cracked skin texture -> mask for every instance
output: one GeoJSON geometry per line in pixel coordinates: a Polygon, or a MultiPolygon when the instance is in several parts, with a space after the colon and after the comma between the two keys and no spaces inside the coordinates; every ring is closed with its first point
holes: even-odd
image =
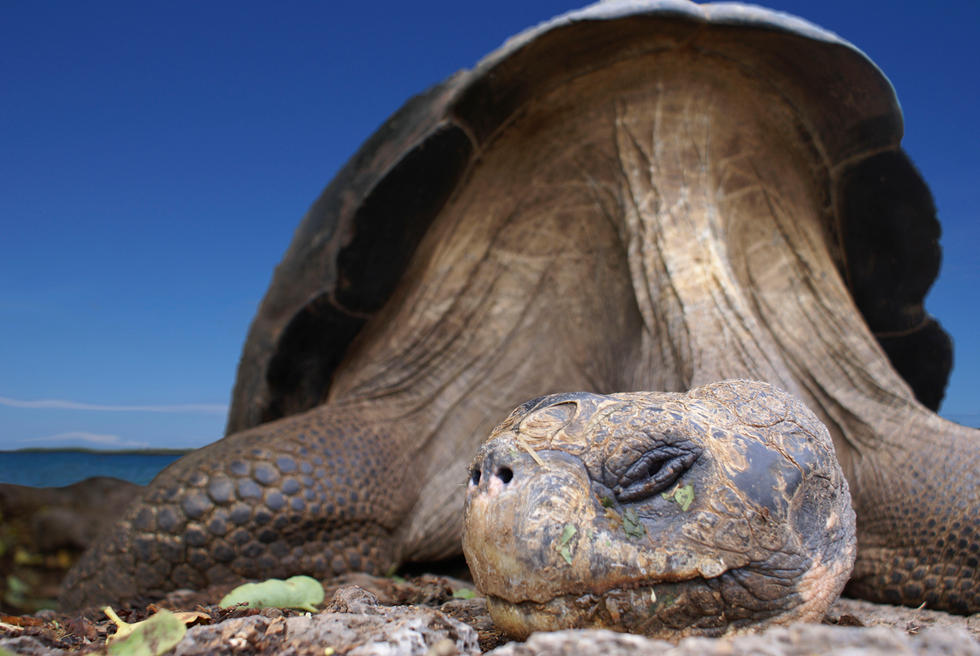
{"type": "Polygon", "coordinates": [[[526,399],[575,390],[606,394],[635,390],[678,392],[728,378],[766,381],[802,400],[828,428],[855,505],[858,552],[848,591],[867,599],[962,612],[980,612],[980,449],[977,432],[936,416],[949,368],[951,343],[921,302],[939,267],[939,226],[928,190],[900,146],[902,118],[891,85],[862,53],[819,28],[759,9],[667,0],[656,4],[606,2],[555,20],[514,38],[480,63],[409,101],[370,138],[313,205],[276,273],[245,343],[225,438],[175,463],[161,474],[81,560],[65,582],[62,602],[70,606],[154,597],[176,587],[299,573],[322,577],[350,569],[382,573],[402,563],[459,554],[466,466],[494,425],[526,399]]]}
{"type": "Polygon", "coordinates": [[[801,402],[763,382],[730,381],[702,386],[687,393],[559,394],[527,402],[495,429],[472,463],[464,514],[463,550],[478,589],[488,596],[488,608],[496,626],[519,640],[535,631],[577,628],[607,628],[674,640],[691,635],[712,636],[757,629],[769,624],[821,619],[848,579],[856,552],[854,516],[847,487],[826,428],[801,402]]]}

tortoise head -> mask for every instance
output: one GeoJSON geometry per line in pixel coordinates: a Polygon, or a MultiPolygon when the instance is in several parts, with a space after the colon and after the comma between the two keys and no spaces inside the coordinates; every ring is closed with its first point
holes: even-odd
{"type": "Polygon", "coordinates": [[[734,381],[700,387],[688,393],[566,394],[543,397],[520,406],[494,431],[471,465],[464,522],[464,552],[478,588],[487,594],[493,621],[511,635],[524,636],[535,630],[596,626],[676,639],[684,635],[713,635],[751,625],[820,617],[841,591],[856,555],[854,521],[848,490],[827,431],[807,408],[791,397],[762,382],[734,381]]]}

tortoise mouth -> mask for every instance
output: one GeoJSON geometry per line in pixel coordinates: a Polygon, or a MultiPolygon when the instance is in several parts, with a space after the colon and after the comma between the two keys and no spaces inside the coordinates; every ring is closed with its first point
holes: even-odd
{"type": "Polygon", "coordinates": [[[673,640],[688,636],[716,637],[745,626],[765,621],[784,612],[793,605],[771,601],[759,607],[731,603],[727,588],[745,574],[740,570],[731,570],[716,579],[695,578],[677,582],[643,582],[631,587],[615,587],[600,593],[595,592],[562,594],[544,602],[526,601],[514,602],[492,595],[487,596],[488,611],[497,627],[514,638],[524,639],[532,632],[582,628],[600,628],[646,635],[652,637],[673,640]]]}
{"type": "Polygon", "coordinates": [[[623,582],[604,591],[569,592],[541,602],[530,600],[512,601],[487,593],[488,610],[495,624],[510,636],[524,640],[531,632],[586,628],[601,628],[644,635],[674,642],[688,636],[716,637],[756,626],[797,621],[819,621],[832,601],[838,597],[842,585],[840,573],[851,571],[848,563],[810,563],[807,568],[789,567],[784,559],[728,569],[715,576],[696,576],[680,580],[639,580],[633,583],[623,582]]]}

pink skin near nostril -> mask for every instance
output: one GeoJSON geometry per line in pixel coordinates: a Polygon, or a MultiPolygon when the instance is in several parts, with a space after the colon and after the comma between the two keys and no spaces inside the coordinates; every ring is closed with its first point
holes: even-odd
{"type": "Polygon", "coordinates": [[[489,476],[489,480],[483,483],[484,477],[482,477],[478,471],[472,475],[469,484],[470,489],[479,489],[483,484],[483,492],[489,497],[493,497],[501,492],[513,478],[513,473],[511,469],[507,467],[501,467],[493,475],[489,476]]]}
{"type": "Polygon", "coordinates": [[[492,497],[502,492],[505,487],[505,483],[504,483],[499,476],[491,476],[487,489],[488,496],[492,497]]]}

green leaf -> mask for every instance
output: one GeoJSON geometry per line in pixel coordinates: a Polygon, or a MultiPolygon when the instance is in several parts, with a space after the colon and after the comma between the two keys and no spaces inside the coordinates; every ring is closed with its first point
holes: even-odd
{"type": "Polygon", "coordinates": [[[689,508],[694,499],[694,489],[693,485],[689,484],[682,487],[678,487],[674,495],[674,501],[680,506],[681,510],[686,512],[689,508]]]}
{"type": "Polygon", "coordinates": [[[472,589],[468,588],[461,588],[454,591],[452,597],[459,599],[471,599],[477,596],[476,592],[472,589]]]}
{"type": "Polygon", "coordinates": [[[186,632],[186,626],[177,616],[166,610],[162,610],[146,620],[133,624],[126,623],[119,619],[110,607],[106,607],[105,612],[118,626],[116,634],[107,638],[108,654],[115,656],[158,656],[169,651],[180,642],[186,632]]]}
{"type": "Polygon", "coordinates": [[[569,523],[564,525],[562,533],[555,547],[564,560],[569,564],[572,564],[572,558],[571,549],[569,545],[570,541],[577,532],[577,528],[572,524],[569,523]]]}
{"type": "Polygon", "coordinates": [[[661,493],[663,499],[672,500],[680,506],[681,510],[686,512],[689,508],[695,497],[693,484],[689,484],[684,486],[677,486],[673,488],[668,492],[661,493]]]}
{"type": "Polygon", "coordinates": [[[646,529],[640,521],[636,513],[633,509],[627,509],[622,516],[624,529],[627,535],[632,538],[638,538],[643,537],[646,533],[646,529]]]}
{"type": "Polygon", "coordinates": [[[279,608],[294,608],[317,612],[316,605],[322,603],[324,596],[323,588],[319,581],[307,576],[295,576],[285,580],[271,579],[258,583],[249,583],[239,586],[223,597],[219,604],[224,609],[240,603],[246,603],[252,608],[274,607],[279,608]]]}
{"type": "Polygon", "coordinates": [[[559,546],[566,546],[574,535],[576,534],[577,530],[575,526],[571,524],[566,524],[563,529],[562,535],[559,540],[559,546]]]}
{"type": "Polygon", "coordinates": [[[560,554],[566,562],[567,564],[572,565],[572,556],[569,548],[566,544],[565,546],[561,546],[558,550],[560,554]]]}
{"type": "Polygon", "coordinates": [[[605,508],[610,508],[614,506],[614,501],[610,497],[606,496],[601,496],[600,501],[601,505],[605,508]]]}

